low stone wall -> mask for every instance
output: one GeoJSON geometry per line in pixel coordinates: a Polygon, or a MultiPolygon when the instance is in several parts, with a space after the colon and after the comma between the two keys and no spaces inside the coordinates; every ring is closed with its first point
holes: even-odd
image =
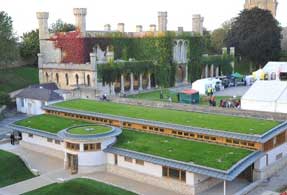
{"type": "Polygon", "coordinates": [[[35,144],[33,144],[23,141],[20,142],[21,147],[37,152],[41,153],[58,158],[63,160],[63,164],[64,162],[64,152],[62,151],[60,151],[46,147],[37,145],[35,144]]]}
{"type": "Polygon", "coordinates": [[[107,171],[114,174],[129,178],[134,180],[152,185],[170,190],[174,191],[177,193],[185,195],[194,195],[194,188],[183,183],[175,180],[164,178],[159,178],[141,173],[140,173],[113,165],[107,165],[107,171]]]}
{"type": "Polygon", "coordinates": [[[261,170],[254,170],[253,175],[255,180],[260,180],[265,179],[270,177],[279,171],[283,168],[287,166],[287,157],[285,157],[282,159],[277,161],[261,170]]]}
{"type": "Polygon", "coordinates": [[[177,103],[173,103],[157,101],[142,100],[127,98],[119,98],[115,97],[110,100],[117,103],[121,103],[135,105],[147,106],[161,108],[173,109],[177,110],[190,111],[196,112],[211,113],[229,115],[245,117],[250,117],[267,119],[284,121],[287,120],[287,114],[282,113],[264,112],[257,111],[241,110],[225,108],[206,106],[194,105],[177,103]]]}

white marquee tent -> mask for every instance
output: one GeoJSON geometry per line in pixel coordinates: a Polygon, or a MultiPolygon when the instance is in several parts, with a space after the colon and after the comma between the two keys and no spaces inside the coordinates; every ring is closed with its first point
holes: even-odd
{"type": "Polygon", "coordinates": [[[267,111],[268,112],[278,112],[287,113],[287,82],[285,81],[275,81],[277,80],[272,81],[268,80],[270,81],[256,81],[250,88],[243,96],[241,99],[241,108],[247,110],[267,111]]]}
{"type": "Polygon", "coordinates": [[[216,83],[217,84],[218,84],[221,89],[222,85],[222,81],[218,79],[212,78],[204,78],[206,79],[202,79],[196,80],[196,81],[192,83],[192,89],[193,89],[199,92],[200,95],[206,95],[206,90],[207,92],[208,87],[212,87],[215,92],[216,83]]]}

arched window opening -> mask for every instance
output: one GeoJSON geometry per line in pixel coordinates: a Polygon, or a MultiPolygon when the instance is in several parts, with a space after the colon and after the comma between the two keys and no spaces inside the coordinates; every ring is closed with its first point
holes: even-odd
{"type": "Polygon", "coordinates": [[[77,73],[75,77],[76,79],[76,84],[78,87],[79,83],[79,77],[77,73]]]}
{"type": "Polygon", "coordinates": [[[46,78],[46,82],[49,82],[49,76],[47,72],[45,74],[46,78]]]}
{"type": "Polygon", "coordinates": [[[69,84],[69,78],[67,73],[65,75],[66,83],[67,87],[69,84]]]}
{"type": "Polygon", "coordinates": [[[87,75],[87,85],[90,86],[90,75],[87,75]]]}
{"type": "Polygon", "coordinates": [[[59,83],[59,75],[60,74],[56,73],[56,81],[58,85],[59,83]]]}

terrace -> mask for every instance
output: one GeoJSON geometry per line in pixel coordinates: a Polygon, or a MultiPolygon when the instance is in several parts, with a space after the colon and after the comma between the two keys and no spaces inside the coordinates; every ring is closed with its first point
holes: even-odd
{"type": "Polygon", "coordinates": [[[172,124],[176,124],[194,127],[218,130],[235,133],[240,133],[252,135],[261,135],[265,133],[276,126],[280,124],[280,122],[276,121],[267,120],[251,118],[247,118],[223,115],[210,114],[202,113],[190,112],[175,110],[167,109],[155,108],[140,106],[122,104],[107,102],[101,102],[89,100],[82,100],[78,99],[59,103],[53,105],[52,107],[76,110],[105,114],[111,114],[109,115],[128,117],[137,119],[141,119],[162,122],[172,124]]]}

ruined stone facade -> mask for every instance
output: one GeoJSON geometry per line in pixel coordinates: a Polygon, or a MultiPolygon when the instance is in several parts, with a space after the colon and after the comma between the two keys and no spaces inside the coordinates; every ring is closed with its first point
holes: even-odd
{"type": "Polygon", "coordinates": [[[277,0],[245,0],[245,3],[244,8],[247,9],[251,9],[255,7],[257,7],[261,9],[269,10],[272,14],[275,18],[276,17],[276,13],[278,4],[277,0]]]}
{"type": "MultiPolygon", "coordinates": [[[[60,46],[56,46],[58,41],[56,38],[58,34],[49,33],[48,24],[49,12],[38,12],[37,17],[39,24],[40,53],[38,55],[39,78],[40,83],[55,82],[60,89],[70,90],[83,88],[100,91],[101,89],[97,82],[97,64],[106,63],[111,60],[115,60],[113,52],[108,50],[104,51],[99,47],[95,46],[89,55],[86,56],[85,59],[80,62],[71,61],[64,60],[69,54],[60,46]]],[[[105,36],[111,33],[119,32],[128,37],[160,36],[168,30],[167,26],[168,22],[167,18],[168,14],[167,12],[158,12],[158,30],[156,24],[151,24],[146,32],[142,25],[137,25],[134,32],[125,32],[125,23],[118,23],[116,30],[112,30],[111,24],[106,24],[103,30],[99,31],[86,31],[86,22],[87,8],[74,8],[73,13],[75,17],[75,25],[79,33],[77,36],[84,38],[89,38],[105,36]]],[[[173,62],[177,64],[176,81],[178,83],[187,82],[188,75],[187,64],[187,50],[189,43],[185,40],[174,40],[173,62]]],[[[139,80],[136,81],[133,74],[131,74],[127,83],[125,79],[121,79],[120,85],[121,93],[124,93],[126,88],[125,84],[129,83],[130,86],[128,91],[134,91],[134,83],[139,83],[139,90],[144,90],[144,83],[146,83],[146,89],[151,88],[151,79],[149,74],[145,76],[142,73],[139,77],[139,80]]],[[[194,33],[202,35],[203,31],[203,18],[199,15],[195,15],[193,18],[193,32],[187,32],[191,34],[194,33]]],[[[183,27],[179,27],[175,33],[184,33],[183,27]]],[[[71,33],[62,33],[63,35],[71,33]]]]}

